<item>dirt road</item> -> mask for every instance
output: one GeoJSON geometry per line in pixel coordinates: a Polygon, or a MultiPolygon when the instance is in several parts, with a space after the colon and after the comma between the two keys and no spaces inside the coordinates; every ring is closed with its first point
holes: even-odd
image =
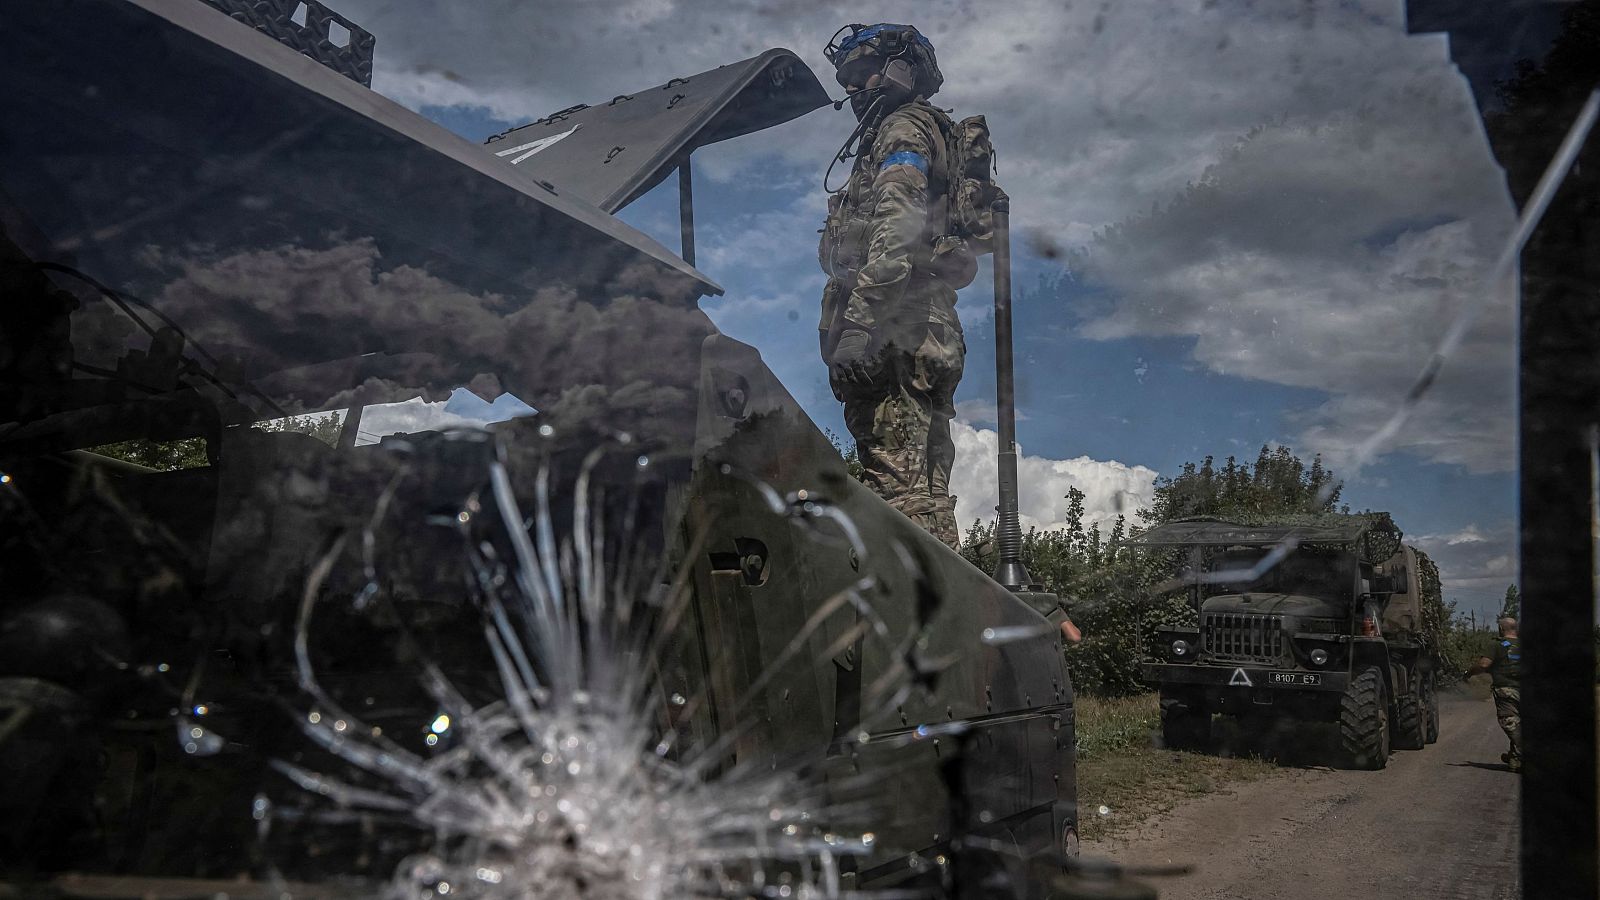
{"type": "Polygon", "coordinates": [[[1489,701],[1460,698],[1442,702],[1440,741],[1424,750],[1394,753],[1385,771],[1297,770],[1183,804],[1130,837],[1085,845],[1083,851],[1128,864],[1190,863],[1196,871],[1183,877],[1152,879],[1163,900],[1342,900],[1354,897],[1417,900],[1511,900],[1520,896],[1517,863],[1517,777],[1498,761],[1506,746],[1489,701]]]}

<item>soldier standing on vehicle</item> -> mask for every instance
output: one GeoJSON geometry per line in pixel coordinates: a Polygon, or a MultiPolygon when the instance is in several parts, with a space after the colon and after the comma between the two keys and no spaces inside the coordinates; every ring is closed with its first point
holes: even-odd
{"type": "Polygon", "coordinates": [[[953,548],[960,543],[948,481],[955,456],[949,425],[954,414],[953,395],[962,376],[965,346],[956,309],[956,289],[972,282],[976,258],[952,229],[952,183],[962,184],[953,156],[961,151],[954,124],[945,113],[925,101],[943,84],[931,42],[911,26],[880,24],[842,28],[825,51],[860,123],[838,156],[838,162],[856,156],[849,179],[831,198],[818,259],[830,277],[822,299],[821,348],[835,396],[843,403],[846,426],[857,443],[865,483],[897,509],[953,548]]]}
{"type": "Polygon", "coordinates": [[[1501,757],[1514,773],[1521,770],[1520,740],[1520,647],[1517,624],[1515,618],[1503,617],[1498,620],[1499,640],[1492,657],[1480,657],[1464,673],[1465,679],[1487,671],[1492,676],[1492,693],[1495,701],[1497,720],[1509,739],[1511,749],[1501,757]]]}

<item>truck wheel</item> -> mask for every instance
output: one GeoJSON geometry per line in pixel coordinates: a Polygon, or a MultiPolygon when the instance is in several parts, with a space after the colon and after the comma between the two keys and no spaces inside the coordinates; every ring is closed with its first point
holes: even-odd
{"type": "Polygon", "coordinates": [[[1390,750],[1387,704],[1382,676],[1378,668],[1368,668],[1359,672],[1351,681],[1341,698],[1339,727],[1342,749],[1347,760],[1353,767],[1374,770],[1382,768],[1386,765],[1390,750]]]}
{"type": "Polygon", "coordinates": [[[1391,742],[1394,749],[1407,750],[1422,749],[1426,743],[1427,715],[1425,701],[1421,694],[1421,682],[1413,678],[1413,690],[1396,698],[1392,738],[1391,742]]]}
{"type": "Polygon", "coordinates": [[[1440,728],[1439,703],[1436,685],[1433,674],[1430,673],[1424,677],[1423,686],[1425,717],[1426,715],[1425,742],[1431,744],[1437,742],[1440,728]]]}
{"type": "Polygon", "coordinates": [[[1179,750],[1204,750],[1209,748],[1212,732],[1212,716],[1196,698],[1184,697],[1162,696],[1160,703],[1163,745],[1166,749],[1179,750]]]}

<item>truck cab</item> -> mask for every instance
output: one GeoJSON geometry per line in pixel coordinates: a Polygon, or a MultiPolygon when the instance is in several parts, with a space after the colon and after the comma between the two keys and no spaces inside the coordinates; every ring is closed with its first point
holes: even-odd
{"type": "Polygon", "coordinates": [[[1156,652],[1143,666],[1143,678],[1160,690],[1163,739],[1168,747],[1200,750],[1210,745],[1215,715],[1222,714],[1262,724],[1262,720],[1337,724],[1342,761],[1358,768],[1382,768],[1392,748],[1415,749],[1438,737],[1432,658],[1424,632],[1418,551],[1401,543],[1401,533],[1386,516],[1343,516],[1334,524],[1261,526],[1210,519],[1183,520],[1156,527],[1137,538],[1135,544],[1167,557],[1175,577],[1165,586],[1189,592],[1193,619],[1169,623],[1157,632],[1156,652]]]}

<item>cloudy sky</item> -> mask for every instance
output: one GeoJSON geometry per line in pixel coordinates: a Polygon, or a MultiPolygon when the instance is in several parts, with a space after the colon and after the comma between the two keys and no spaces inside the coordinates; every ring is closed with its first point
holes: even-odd
{"type": "MultiPolygon", "coordinates": [[[[947,84],[936,100],[961,115],[984,113],[993,128],[1001,181],[1015,199],[1019,403],[1026,521],[1048,527],[1061,519],[1068,487],[1086,490],[1092,516],[1104,520],[1149,502],[1151,479],[1208,455],[1252,459],[1263,444],[1284,443],[1350,476],[1344,498],[1357,508],[1387,509],[1442,565],[1448,596],[1487,611],[1514,579],[1513,326],[1509,290],[1502,288],[1416,414],[1374,462],[1356,471],[1351,451],[1386,419],[1456,310],[1491,288],[1480,277],[1511,227],[1512,208],[1444,36],[1406,34],[1400,0],[1282,3],[1217,0],[838,2],[831,0],[483,0],[470,4],[401,0],[339,0],[333,5],[378,37],[374,88],[474,141],[578,102],[597,102],[782,46],[795,51],[834,89],[820,47],[845,22],[916,23],[935,43],[947,84]]],[[[813,261],[825,167],[854,121],[828,108],[776,129],[700,150],[696,157],[699,265],[728,292],[703,304],[725,332],[754,345],[821,426],[844,431],[816,352],[815,325],[822,278],[813,261]]],[[[987,274],[961,295],[970,352],[955,435],[961,455],[954,486],[964,523],[987,514],[994,504],[993,357],[987,274]]],[[[629,221],[676,247],[676,198],[671,180],[621,213],[629,221]]]]}

